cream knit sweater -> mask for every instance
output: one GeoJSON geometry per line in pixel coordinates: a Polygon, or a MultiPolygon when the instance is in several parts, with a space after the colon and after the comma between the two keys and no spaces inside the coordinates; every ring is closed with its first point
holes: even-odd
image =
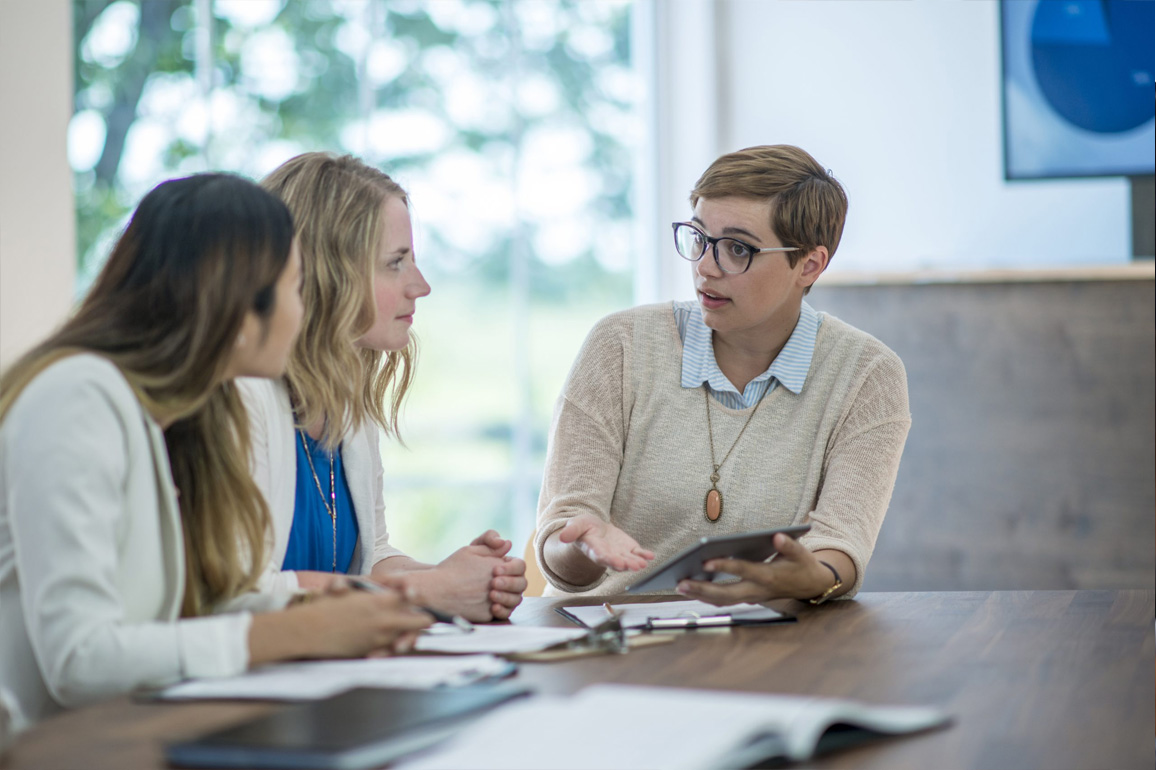
{"type": "MultiPolygon", "coordinates": [[[[537,557],[550,584],[545,595],[603,595],[620,593],[666,559],[702,537],[809,523],[813,529],[800,540],[811,550],[836,549],[846,553],[856,565],[857,579],[847,598],[858,592],[889,502],[910,423],[905,371],[898,357],[875,338],[824,313],[810,370],[801,395],[778,386],[769,393],[719,474],[725,510],[716,524],[704,516],[704,498],[710,487],[711,464],[703,390],[680,385],[682,348],[671,303],[632,308],[603,318],[591,331],[571,370],[555,409],[538,511],[537,557]],[[590,586],[574,586],[560,579],[543,560],[543,542],[572,516],[585,511],[609,520],[657,555],[650,568],[639,573],[608,571],[590,586]]],[[[711,408],[716,455],[720,461],[737,437],[751,410],[730,410],[712,399],[711,408]]]]}

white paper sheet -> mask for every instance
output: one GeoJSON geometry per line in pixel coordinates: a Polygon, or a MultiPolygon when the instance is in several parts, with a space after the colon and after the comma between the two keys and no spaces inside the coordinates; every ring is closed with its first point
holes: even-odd
{"type": "Polygon", "coordinates": [[[753,740],[776,735],[775,754],[801,761],[812,755],[819,736],[827,726],[839,722],[862,725],[883,733],[902,734],[944,724],[949,718],[936,708],[875,706],[848,701],[779,695],[607,684],[588,687],[572,697],[540,696],[506,706],[487,714],[448,741],[397,766],[398,770],[582,770],[593,768],[662,768],[666,770],[704,770],[735,765],[728,763],[753,740]]]}
{"type": "Polygon", "coordinates": [[[511,671],[511,663],[491,655],[456,656],[415,656],[357,660],[304,662],[270,665],[239,676],[225,678],[192,680],[169,687],[159,693],[159,698],[176,700],[197,699],[313,700],[322,698],[357,687],[381,687],[427,689],[443,686],[460,686],[488,678],[503,676],[511,671]]]}
{"type": "Polygon", "coordinates": [[[435,624],[430,632],[419,636],[415,649],[422,652],[459,653],[484,653],[501,654],[539,651],[560,643],[583,637],[586,633],[584,629],[523,626],[515,625],[477,625],[472,633],[461,633],[446,624],[435,624]]]}
{"type": "MultiPolygon", "coordinates": [[[[614,610],[620,613],[621,621],[624,628],[638,628],[646,625],[648,619],[664,619],[727,616],[737,618],[771,620],[783,617],[782,613],[759,605],[744,603],[722,607],[718,607],[701,601],[687,600],[670,602],[623,604],[611,605],[614,610]]],[[[565,609],[588,626],[593,627],[607,620],[609,615],[603,605],[569,606],[565,609]]]]}
{"type": "Polygon", "coordinates": [[[734,699],[699,690],[689,699],[686,692],[671,688],[625,688],[613,692],[614,697],[588,698],[591,687],[570,698],[540,696],[504,707],[481,718],[450,740],[399,765],[398,770],[583,770],[594,768],[661,768],[665,770],[704,770],[721,766],[720,761],[735,747],[757,732],[763,720],[756,703],[741,695],[734,699]],[[692,728],[688,726],[688,715],[707,715],[692,728]]]}

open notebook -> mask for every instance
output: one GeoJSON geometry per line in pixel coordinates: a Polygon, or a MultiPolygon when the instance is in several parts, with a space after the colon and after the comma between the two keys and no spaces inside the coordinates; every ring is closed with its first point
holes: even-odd
{"type": "Polygon", "coordinates": [[[948,724],[949,718],[936,708],[879,706],[850,701],[807,697],[620,685],[594,685],[569,698],[541,697],[508,706],[483,718],[446,743],[397,766],[403,770],[499,770],[577,770],[589,768],[662,768],[669,770],[740,768],[772,760],[797,761],[865,740],[920,731],[948,724]]]}

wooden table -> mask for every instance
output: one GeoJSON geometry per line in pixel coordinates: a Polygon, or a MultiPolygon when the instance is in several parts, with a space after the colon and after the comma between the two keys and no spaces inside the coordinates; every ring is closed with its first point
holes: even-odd
{"type": "MultiPolygon", "coordinates": [[[[625,656],[601,656],[556,663],[522,664],[518,680],[549,693],[569,693],[595,681],[844,697],[879,703],[936,705],[953,714],[956,723],[944,730],[863,746],[825,757],[806,766],[826,768],[1045,768],[1151,768],[1154,755],[1153,733],[1147,731],[1156,719],[1154,691],[1156,599],[1152,590],[876,593],[815,608],[792,602],[775,605],[798,614],[798,623],[717,633],[686,633],[670,644],[636,650],[625,656]]],[[[15,770],[30,768],[161,768],[161,744],[261,714],[276,706],[238,703],[147,704],[121,698],[49,719],[21,737],[0,769],[15,770]]],[[[518,624],[565,625],[550,599],[528,599],[513,618],[518,624]]]]}

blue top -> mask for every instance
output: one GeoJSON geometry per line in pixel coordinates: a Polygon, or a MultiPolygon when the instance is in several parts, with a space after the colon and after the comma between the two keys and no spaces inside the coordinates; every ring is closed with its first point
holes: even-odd
{"type": "Polygon", "coordinates": [[[325,506],[330,502],[330,453],[316,441],[299,429],[296,433],[297,472],[293,523],[282,569],[347,573],[355,551],[359,532],[348,483],[345,476],[340,446],[333,454],[333,476],[336,488],[336,570],[334,570],[334,545],[333,522],[325,506]],[[306,445],[312,459],[312,468],[316,470],[316,482],[306,454],[306,445]]]}
{"type": "Polygon", "coordinates": [[[683,345],[681,386],[685,388],[698,388],[706,381],[710,392],[719,403],[731,409],[740,410],[753,406],[779,382],[794,394],[801,393],[810,368],[821,318],[809,304],[802,302],[799,319],[790,337],[767,370],[749,382],[741,394],[720,370],[713,352],[712,331],[705,323],[698,303],[694,301],[674,302],[675,318],[683,345]]]}

